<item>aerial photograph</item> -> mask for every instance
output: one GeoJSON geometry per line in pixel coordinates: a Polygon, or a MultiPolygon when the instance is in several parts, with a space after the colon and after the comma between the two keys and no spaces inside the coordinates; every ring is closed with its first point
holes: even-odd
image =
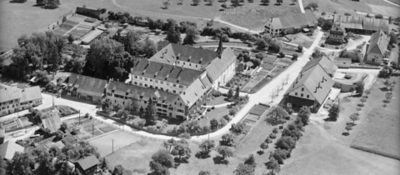
{"type": "Polygon", "coordinates": [[[400,175],[400,0],[0,0],[0,175],[400,175]]]}

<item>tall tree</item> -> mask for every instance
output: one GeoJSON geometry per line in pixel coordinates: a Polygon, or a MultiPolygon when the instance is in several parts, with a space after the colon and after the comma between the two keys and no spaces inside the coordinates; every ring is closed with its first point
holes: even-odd
{"type": "Polygon", "coordinates": [[[195,43],[195,41],[198,37],[198,33],[194,27],[188,27],[186,30],[186,35],[183,41],[183,44],[186,44],[191,45],[195,43]]]}
{"type": "Polygon", "coordinates": [[[150,162],[150,168],[155,174],[164,175],[168,175],[169,173],[169,168],[173,167],[174,163],[175,164],[174,160],[172,156],[168,151],[164,150],[161,150],[152,155],[152,159],[150,162]]]}
{"type": "Polygon", "coordinates": [[[145,115],[146,125],[154,125],[157,118],[155,111],[155,105],[153,104],[153,100],[150,98],[149,98],[147,107],[146,108],[145,115]]]}
{"type": "Polygon", "coordinates": [[[171,43],[180,43],[181,41],[181,39],[179,27],[176,23],[175,21],[175,23],[171,23],[167,24],[168,28],[166,39],[168,41],[171,43]]]}

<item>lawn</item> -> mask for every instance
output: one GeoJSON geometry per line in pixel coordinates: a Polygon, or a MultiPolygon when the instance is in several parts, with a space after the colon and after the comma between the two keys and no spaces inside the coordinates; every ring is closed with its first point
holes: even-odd
{"type": "Polygon", "coordinates": [[[392,92],[394,98],[388,103],[387,107],[382,107],[386,92],[379,89],[384,86],[382,82],[384,80],[377,81],[375,85],[371,90],[369,100],[364,108],[369,110],[364,112],[366,119],[358,126],[360,131],[357,134],[352,144],[351,145],[352,147],[386,156],[400,160],[400,136],[399,138],[400,132],[399,128],[400,124],[400,119],[398,107],[399,107],[399,100],[398,100],[400,88],[399,85],[400,82],[398,78],[396,78],[396,85],[392,92]]]}
{"type": "Polygon", "coordinates": [[[227,97],[222,95],[218,97],[213,97],[212,95],[213,99],[207,102],[206,103],[207,106],[212,106],[222,104],[228,103],[229,102],[225,100],[226,98],[227,97]]]}
{"type": "Polygon", "coordinates": [[[204,126],[209,125],[211,120],[214,119],[220,120],[224,115],[228,115],[229,111],[229,109],[225,106],[226,107],[221,107],[212,109],[205,114],[199,121],[200,126],[204,126]]]}

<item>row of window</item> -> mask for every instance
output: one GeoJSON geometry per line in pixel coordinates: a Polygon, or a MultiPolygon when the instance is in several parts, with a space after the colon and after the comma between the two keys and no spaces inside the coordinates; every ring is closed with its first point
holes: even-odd
{"type": "MultiPolygon", "coordinates": [[[[146,81],[153,82],[153,79],[139,76],[135,75],[134,74],[134,78],[137,79],[143,80],[146,81]]],[[[184,88],[184,86],[182,85],[177,84],[173,83],[165,82],[166,85],[168,86],[172,85],[171,86],[175,87],[184,88]]],[[[154,82],[158,84],[164,84],[164,82],[164,81],[154,79],[154,82]]]]}
{"type": "MultiPolygon", "coordinates": [[[[303,97],[305,95],[302,93],[301,92],[300,97],[303,97]]],[[[298,96],[298,94],[299,93],[295,92],[295,96],[298,96]]],[[[310,96],[311,95],[307,95],[306,98],[309,98],[310,96]]]]}

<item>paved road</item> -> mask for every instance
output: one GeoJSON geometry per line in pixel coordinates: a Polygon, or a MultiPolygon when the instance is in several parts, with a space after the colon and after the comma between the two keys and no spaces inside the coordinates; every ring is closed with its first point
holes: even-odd
{"type": "Polygon", "coordinates": [[[276,89],[280,88],[282,86],[282,82],[289,76],[288,83],[283,87],[278,96],[274,98],[272,105],[275,105],[280,102],[283,97],[284,93],[289,87],[295,79],[300,72],[302,68],[308,62],[311,55],[321,39],[324,33],[319,30],[317,30],[318,33],[316,38],[310,48],[306,49],[303,55],[299,57],[297,61],[270,82],[256,93],[249,95],[249,101],[235,116],[226,126],[212,133],[200,136],[195,136],[190,139],[196,141],[201,141],[210,138],[215,138],[219,137],[228,132],[231,125],[238,122],[243,119],[243,118],[254,105],[261,103],[267,103],[271,102],[271,97],[276,93],[276,89]]]}
{"type": "Polygon", "coordinates": [[[304,15],[305,11],[303,5],[303,4],[302,0],[298,0],[298,3],[302,14],[303,13],[304,15]]]}
{"type": "MultiPolygon", "coordinates": [[[[297,76],[302,68],[308,61],[311,55],[322,37],[323,33],[319,30],[317,30],[318,33],[316,38],[310,48],[306,49],[303,55],[298,58],[299,59],[277,77],[276,77],[269,83],[257,92],[253,94],[249,95],[249,101],[235,116],[226,126],[215,132],[208,134],[199,136],[195,136],[190,139],[196,141],[201,141],[210,138],[217,138],[228,132],[231,125],[238,122],[243,119],[243,118],[253,106],[259,103],[270,103],[272,96],[277,93],[277,89],[281,89],[278,94],[274,99],[272,105],[276,104],[283,98],[284,92],[288,89],[290,84],[294,81],[297,76]],[[286,80],[288,77],[288,83],[282,88],[282,82],[286,80]]],[[[69,100],[61,98],[54,98],[54,105],[65,105],[70,106],[76,109],[80,110],[82,115],[88,113],[97,119],[115,126],[123,130],[142,136],[151,138],[160,139],[164,140],[173,138],[178,139],[175,137],[173,137],[148,133],[144,131],[138,131],[133,129],[128,126],[121,124],[116,123],[115,121],[96,115],[97,108],[95,105],[74,101],[69,100]]],[[[48,94],[42,94],[44,103],[37,108],[41,109],[46,108],[52,106],[52,96],[48,94]]],[[[61,120],[64,120],[77,117],[80,115],[74,115],[61,120]]],[[[6,117],[18,116],[14,114],[6,117]]]]}
{"type": "Polygon", "coordinates": [[[253,34],[259,34],[261,32],[263,31],[258,31],[252,30],[248,28],[237,25],[224,20],[220,19],[220,17],[215,17],[213,20],[227,25],[233,28],[241,31],[246,32],[253,34]]]}

